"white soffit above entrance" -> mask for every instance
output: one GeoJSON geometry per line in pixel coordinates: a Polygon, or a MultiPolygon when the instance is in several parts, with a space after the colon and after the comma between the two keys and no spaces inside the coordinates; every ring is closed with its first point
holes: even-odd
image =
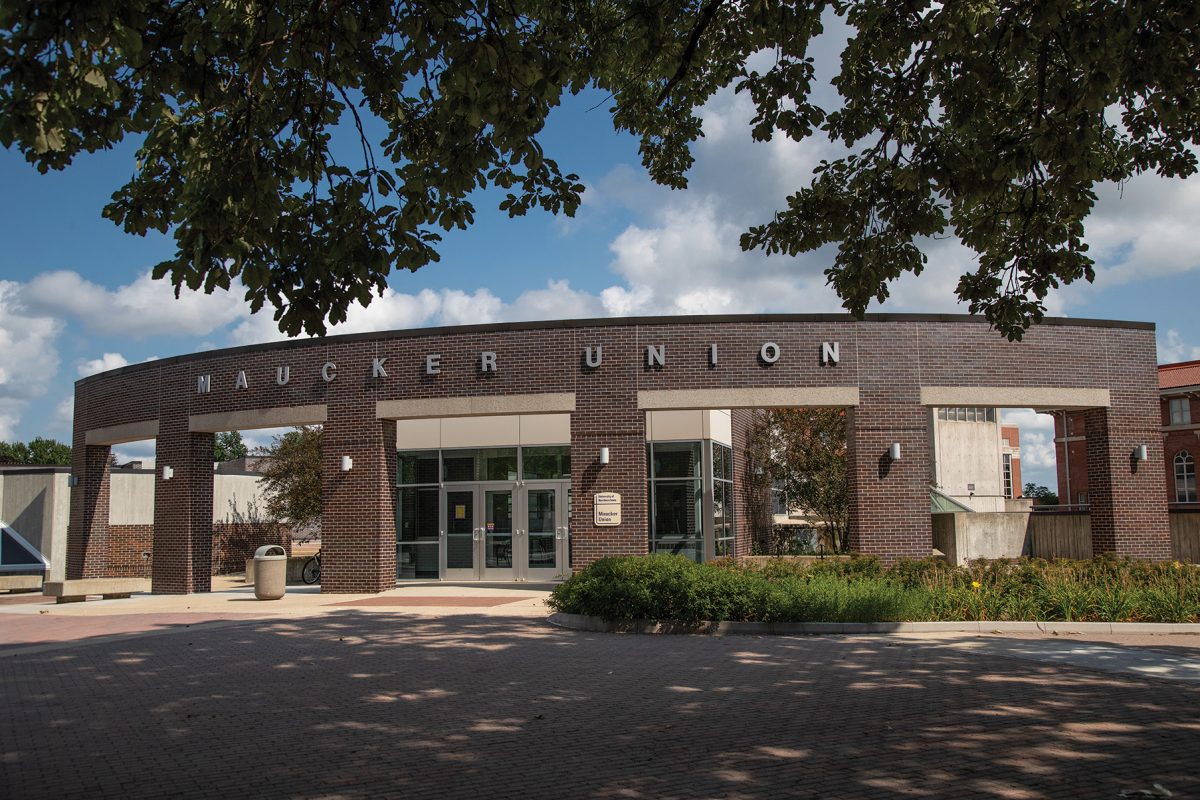
{"type": "Polygon", "coordinates": [[[731,416],[728,410],[661,410],[646,412],[646,441],[672,441],[710,439],[732,447],[732,431],[731,416]]]}
{"type": "Polygon", "coordinates": [[[413,450],[523,445],[566,444],[570,443],[570,414],[517,415],[398,420],[396,445],[399,450],[413,450]]]}
{"type": "Polygon", "coordinates": [[[1067,409],[1106,408],[1111,405],[1110,390],[1100,388],[1049,387],[921,387],[921,405],[935,407],[982,407],[1067,409]]]}
{"type": "Polygon", "coordinates": [[[647,390],[638,392],[638,408],[644,410],[692,409],[696,410],[719,409],[798,407],[838,407],[857,406],[859,402],[859,391],[857,387],[796,387],[790,388],[701,389],[687,390],[647,390]]]}
{"type": "Polygon", "coordinates": [[[323,404],[282,407],[196,415],[189,416],[189,432],[220,432],[236,430],[247,430],[305,425],[324,424],[327,420],[327,407],[323,404]]]}
{"type": "Polygon", "coordinates": [[[157,438],[159,426],[158,420],[149,420],[138,422],[129,423],[88,430],[85,434],[85,445],[111,445],[157,438]]]}
{"type": "Polygon", "coordinates": [[[378,401],[376,405],[376,418],[381,419],[408,419],[553,413],[566,413],[575,411],[575,393],[561,393],[452,397],[378,401]]]}

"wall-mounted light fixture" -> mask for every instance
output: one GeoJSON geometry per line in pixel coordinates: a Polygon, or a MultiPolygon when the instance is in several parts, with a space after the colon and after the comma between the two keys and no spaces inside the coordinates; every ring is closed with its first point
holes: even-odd
{"type": "Polygon", "coordinates": [[[605,465],[609,464],[610,458],[609,451],[609,447],[601,447],[599,454],[599,462],[601,465],[605,465]]]}
{"type": "Polygon", "coordinates": [[[890,445],[888,453],[890,460],[895,461],[899,461],[901,458],[901,445],[897,442],[890,445]]]}
{"type": "Polygon", "coordinates": [[[67,483],[68,487],[73,488],[78,485],[78,479],[74,474],[69,474],[67,479],[67,483]]]}
{"type": "Polygon", "coordinates": [[[162,480],[169,480],[173,478],[174,472],[172,466],[164,466],[162,469],[162,480]]]}
{"type": "Polygon", "coordinates": [[[340,468],[342,472],[347,472],[351,471],[353,464],[352,457],[350,456],[344,455],[341,457],[340,468]]]}
{"type": "Polygon", "coordinates": [[[1133,452],[1133,456],[1134,460],[1144,462],[1148,460],[1148,455],[1147,446],[1143,444],[1136,447],[1133,452]]]}

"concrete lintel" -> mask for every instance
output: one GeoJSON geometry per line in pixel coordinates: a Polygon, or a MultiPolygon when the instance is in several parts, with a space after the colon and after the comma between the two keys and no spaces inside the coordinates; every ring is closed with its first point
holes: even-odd
{"type": "Polygon", "coordinates": [[[644,410],[686,410],[797,407],[846,407],[859,405],[859,391],[857,387],[836,386],[830,387],[749,388],[739,389],[651,390],[638,391],[638,408],[644,410]]]}
{"type": "Polygon", "coordinates": [[[227,431],[323,424],[327,419],[327,406],[323,404],[270,408],[196,415],[189,416],[189,431],[196,433],[214,433],[227,431]]]}
{"type": "Polygon", "coordinates": [[[921,388],[921,404],[930,407],[957,407],[972,406],[981,407],[1067,409],[1106,408],[1111,405],[1110,390],[1105,388],[1051,387],[1020,387],[986,386],[972,387],[938,386],[921,388]]]}
{"type": "Polygon", "coordinates": [[[526,394],[495,396],[475,396],[378,401],[376,405],[376,418],[381,419],[413,419],[428,418],[573,412],[575,408],[575,394],[571,392],[559,393],[526,394]]]}
{"type": "Polygon", "coordinates": [[[160,422],[156,419],[116,425],[88,430],[85,434],[85,444],[90,445],[111,445],[157,438],[160,422]]]}

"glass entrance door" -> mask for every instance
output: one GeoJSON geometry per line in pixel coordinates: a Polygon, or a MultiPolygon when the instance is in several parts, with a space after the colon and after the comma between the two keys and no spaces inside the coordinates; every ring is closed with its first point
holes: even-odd
{"type": "Polygon", "coordinates": [[[539,581],[562,579],[569,569],[567,556],[568,528],[567,491],[563,483],[546,484],[530,483],[522,488],[523,501],[521,505],[523,526],[519,530],[516,558],[518,579],[539,581]]]}
{"type": "Polygon", "coordinates": [[[480,528],[476,518],[476,490],[472,488],[443,490],[445,567],[442,576],[448,580],[474,580],[478,578],[480,528]]]}
{"type": "Polygon", "coordinates": [[[480,539],[482,550],[480,561],[482,568],[481,579],[513,581],[516,576],[514,570],[514,491],[512,487],[489,487],[485,485],[479,489],[482,499],[482,535],[480,539]]]}

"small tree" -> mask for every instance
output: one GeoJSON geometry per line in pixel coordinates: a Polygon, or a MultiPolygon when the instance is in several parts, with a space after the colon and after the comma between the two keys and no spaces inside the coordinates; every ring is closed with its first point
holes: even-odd
{"type": "Polygon", "coordinates": [[[266,457],[260,468],[263,478],[263,489],[267,514],[270,518],[288,521],[294,532],[310,531],[319,532],[322,512],[322,473],[321,469],[322,431],[319,426],[303,426],[274,438],[270,446],[259,450],[256,454],[266,457]]]}
{"type": "Polygon", "coordinates": [[[745,448],[745,472],[742,483],[743,491],[743,507],[747,509],[747,517],[751,531],[751,553],[756,554],[777,554],[771,494],[774,473],[772,463],[772,433],[767,413],[759,411],[754,413],[747,437],[745,448]]]}
{"type": "Polygon", "coordinates": [[[248,450],[239,431],[229,431],[216,434],[214,446],[214,462],[224,462],[247,456],[248,450]]]}
{"type": "MultiPolygon", "coordinates": [[[[752,427],[748,438],[747,459],[747,482],[767,480],[763,499],[758,505],[769,518],[770,487],[774,485],[781,493],[788,510],[798,510],[821,523],[818,535],[823,546],[839,553],[847,549],[849,510],[848,455],[845,412],[840,409],[775,409],[769,411],[752,427]]],[[[777,554],[783,552],[787,544],[774,535],[769,519],[762,534],[755,528],[758,552],[777,554]]]]}

